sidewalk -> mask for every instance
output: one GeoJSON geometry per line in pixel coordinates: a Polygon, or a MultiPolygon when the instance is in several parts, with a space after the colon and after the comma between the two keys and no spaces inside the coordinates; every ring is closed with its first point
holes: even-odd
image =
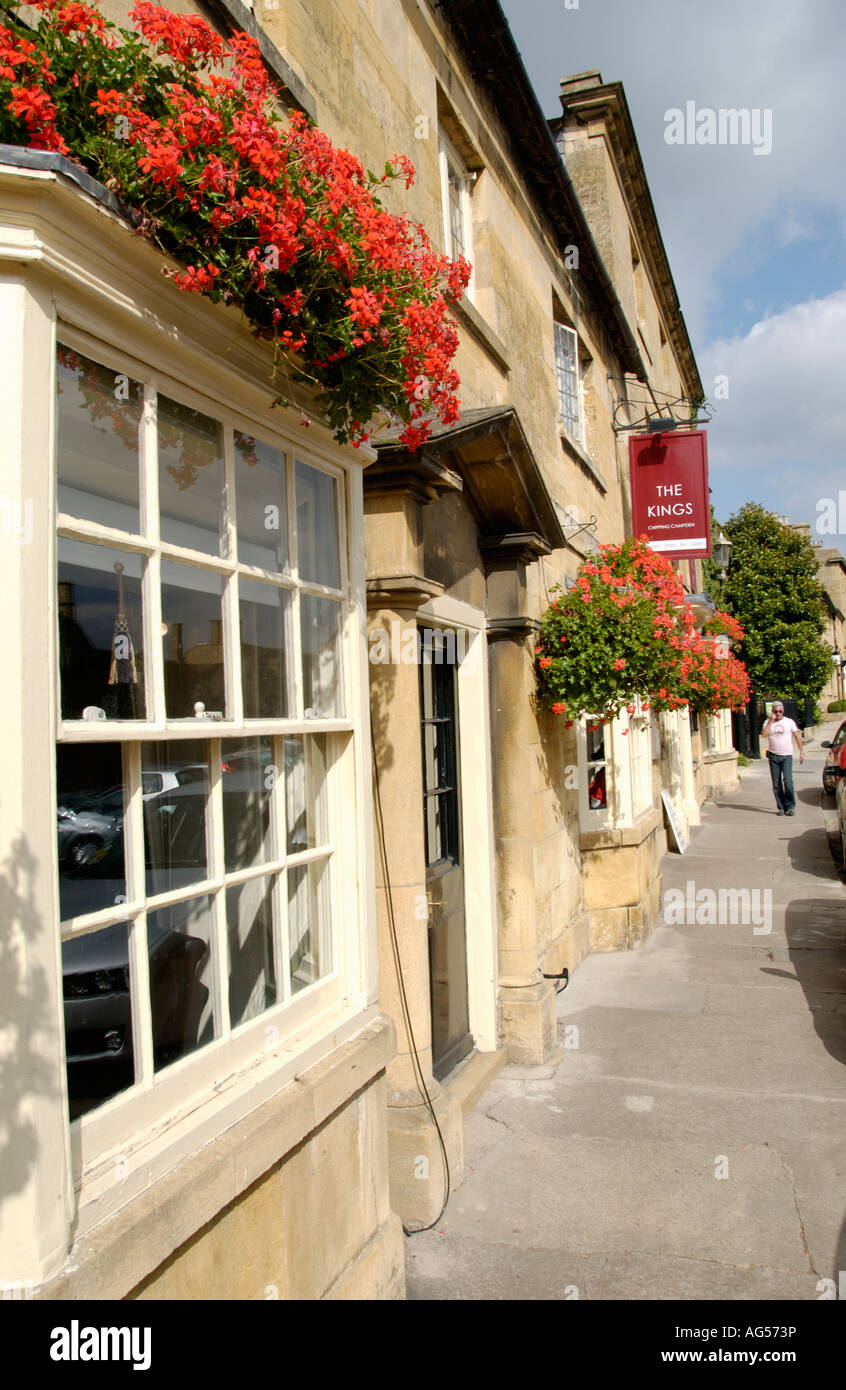
{"type": "Polygon", "coordinates": [[[831,737],[840,719],[815,732],[802,767],[795,758],[796,816],[777,818],[765,758],[743,771],[740,792],[706,807],[687,854],[664,858],[664,893],[673,888],[772,890],[772,931],[754,935],[753,925],[658,925],[641,951],[588,956],[558,1000],[563,1060],[556,1068],[505,1069],[480,1102],[466,1128],[467,1171],[437,1229],[406,1241],[409,1299],[819,1299],[818,1282],[846,1268],[846,896],[827,839],[821,790],[822,740],[831,737]]]}

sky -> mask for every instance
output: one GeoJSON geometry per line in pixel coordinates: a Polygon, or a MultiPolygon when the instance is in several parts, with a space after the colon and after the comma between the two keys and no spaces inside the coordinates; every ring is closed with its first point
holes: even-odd
{"type": "Polygon", "coordinates": [[[708,428],[712,500],[721,521],[748,500],[795,520],[810,522],[816,539],[846,548],[846,0],[500,0],[545,115],[560,115],[559,79],[598,68],[606,82],[622,80],[667,252],[713,418],[708,428]],[[668,111],[694,109],[746,108],[757,115],[754,144],[668,144],[668,111]],[[836,501],[844,491],[842,538],[818,536],[824,498],[836,501]],[[716,377],[727,376],[728,399],[715,399],[716,377]]]}

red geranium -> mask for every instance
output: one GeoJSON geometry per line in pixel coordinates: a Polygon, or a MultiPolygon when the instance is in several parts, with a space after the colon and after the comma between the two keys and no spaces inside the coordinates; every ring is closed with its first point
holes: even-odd
{"type": "Polygon", "coordinates": [[[300,113],[280,117],[272,82],[255,40],[240,32],[224,40],[200,16],[180,14],[143,0],[129,13],[137,32],[116,28],[92,6],[72,0],[35,0],[43,15],[35,32],[0,26],[0,140],[67,153],[139,211],[138,229],[186,267],[171,278],[179,288],[241,307],[257,335],[274,344],[274,364],[322,392],[326,415],[339,441],[368,439],[373,414],[381,412],[403,424],[401,442],[414,449],[429,437],[433,418],[449,424],[459,416],[458,377],[451,365],[459,339],[449,308],[467,287],[471,268],[463,258],[453,261],[434,252],[424,228],[384,208],[379,190],[394,179],[412,183],[414,168],[406,156],[397,154],[380,175],[369,174],[350,151],[338,149],[300,113]]]}

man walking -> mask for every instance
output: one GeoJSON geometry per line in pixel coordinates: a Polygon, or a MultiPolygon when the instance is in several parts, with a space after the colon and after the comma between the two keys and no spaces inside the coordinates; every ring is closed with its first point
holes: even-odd
{"type": "Polygon", "coordinates": [[[793,760],[792,749],[795,741],[801,763],[804,763],[804,748],[797,724],[792,719],[784,717],[783,702],[775,701],[770,715],[760,732],[768,737],[769,747],[767,754],[769,760],[773,789],[779,815],[785,814],[792,817],[795,813],[795,796],[792,771],[793,760]]]}

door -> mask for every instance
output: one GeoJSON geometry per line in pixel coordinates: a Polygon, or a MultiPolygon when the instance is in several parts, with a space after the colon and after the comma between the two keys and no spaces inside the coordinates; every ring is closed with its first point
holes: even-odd
{"type": "Polygon", "coordinates": [[[431,1014],[434,1077],[441,1081],[474,1047],[469,1027],[464,882],[458,742],[458,694],[454,633],[427,631],[420,664],[424,814],[426,847],[431,1014]]]}

